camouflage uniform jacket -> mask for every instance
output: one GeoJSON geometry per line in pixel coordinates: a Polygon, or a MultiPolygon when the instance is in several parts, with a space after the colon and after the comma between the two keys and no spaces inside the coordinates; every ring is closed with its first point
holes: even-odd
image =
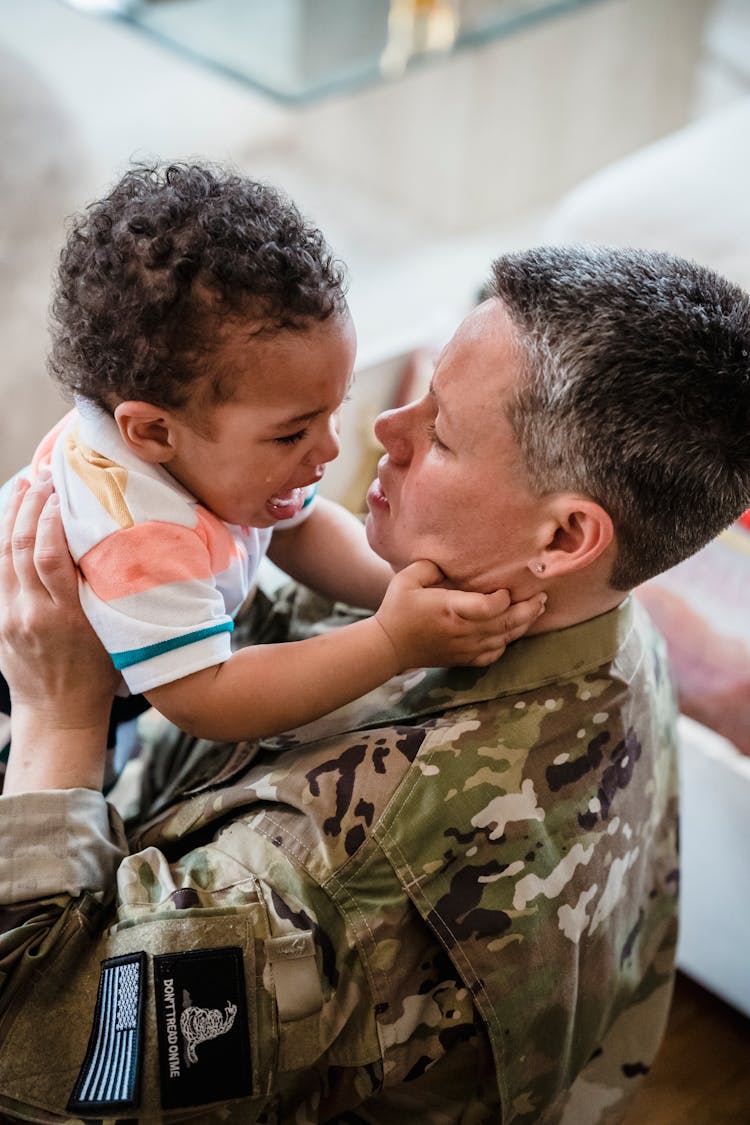
{"type": "MultiPolygon", "coordinates": [[[[207,783],[184,773],[180,793],[131,834],[128,854],[100,795],[78,791],[46,797],[65,802],[59,825],[46,825],[61,850],[66,833],[90,833],[65,878],[40,846],[32,880],[0,864],[3,920],[0,942],[0,1111],[29,1121],[194,1119],[204,1122],[442,1122],[589,1125],[621,1120],[627,1099],[652,1061],[666,1022],[674,964],[677,871],[674,707],[660,643],[630,599],[615,611],[559,632],[522,639],[489,669],[423,670],[403,677],[322,721],[256,747],[198,747],[207,783]],[[124,1028],[136,1038],[129,1071],[118,1060],[124,1028]],[[114,969],[123,973],[116,1001],[105,1007],[114,969]],[[115,902],[108,901],[110,873],[117,866],[115,902]]],[[[2,798],[0,856],[39,832],[38,795],[2,798]]]]}

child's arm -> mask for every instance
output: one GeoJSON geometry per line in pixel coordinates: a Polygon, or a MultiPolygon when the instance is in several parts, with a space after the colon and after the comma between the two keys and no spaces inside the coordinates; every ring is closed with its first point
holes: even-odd
{"type": "Polygon", "coordinates": [[[544,608],[545,594],[511,606],[507,590],[486,595],[442,589],[432,585],[442,579],[442,573],[431,562],[414,563],[393,578],[380,608],[373,617],[305,641],[245,648],[223,663],[146,692],[147,698],[160,711],[188,733],[217,740],[265,737],[309,722],[368,692],[400,671],[419,666],[489,664],[500,656],[508,642],[523,634],[544,608]]]}
{"type": "Polygon", "coordinates": [[[308,518],[294,527],[275,529],[268,552],[269,558],[295,580],[330,598],[365,608],[377,609],[393,576],[393,569],[372,551],[367,541],[363,524],[351,513],[340,505],[319,496],[308,518]]]}

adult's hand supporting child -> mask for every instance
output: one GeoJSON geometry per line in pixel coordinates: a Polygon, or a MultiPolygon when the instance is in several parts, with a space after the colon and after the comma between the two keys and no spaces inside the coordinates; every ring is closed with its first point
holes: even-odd
{"type": "Polygon", "coordinates": [[[32,486],[21,479],[0,523],[0,666],[13,694],[12,743],[4,787],[5,794],[48,789],[101,788],[109,713],[119,676],[80,608],[75,567],[69,555],[49,474],[43,472],[32,486]]]}

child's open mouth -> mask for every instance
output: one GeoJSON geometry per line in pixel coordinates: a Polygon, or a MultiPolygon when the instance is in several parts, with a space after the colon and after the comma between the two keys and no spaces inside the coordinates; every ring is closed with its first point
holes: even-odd
{"type": "Polygon", "coordinates": [[[266,503],[266,511],[273,519],[282,520],[291,518],[301,510],[304,500],[303,489],[295,488],[278,494],[268,499],[266,503]]]}

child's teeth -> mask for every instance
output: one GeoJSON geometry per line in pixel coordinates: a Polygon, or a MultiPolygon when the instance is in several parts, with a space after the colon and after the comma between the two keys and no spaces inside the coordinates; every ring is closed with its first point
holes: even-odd
{"type": "Polygon", "coordinates": [[[293,502],[296,498],[300,490],[298,489],[294,489],[272,497],[270,502],[280,504],[287,504],[293,502]]]}

